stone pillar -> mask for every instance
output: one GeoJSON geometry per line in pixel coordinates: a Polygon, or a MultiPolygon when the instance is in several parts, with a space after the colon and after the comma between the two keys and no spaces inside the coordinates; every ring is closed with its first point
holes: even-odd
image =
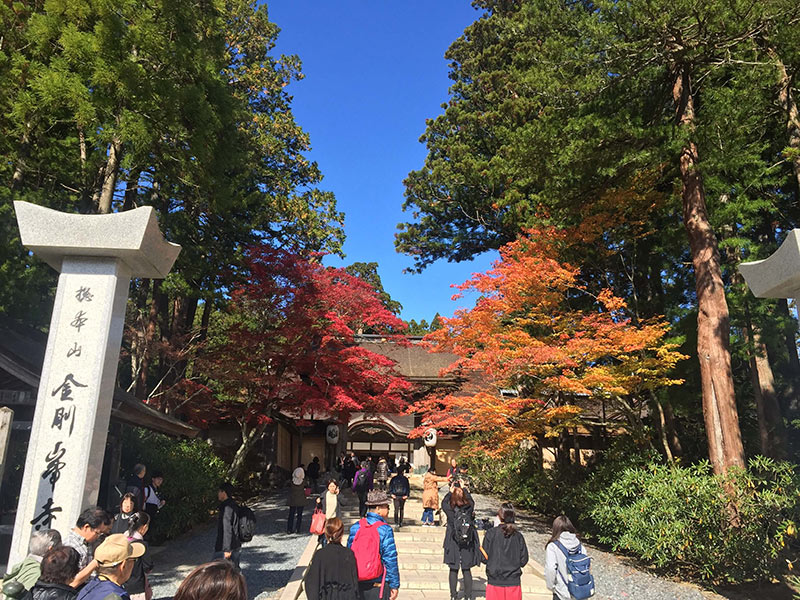
{"type": "Polygon", "coordinates": [[[96,504],[108,429],[130,280],[132,276],[159,278],[166,277],[181,247],[166,242],[162,237],[152,207],[145,207],[124,213],[105,215],[66,214],[23,202],[14,202],[22,243],[60,273],[28,449],[9,562],[13,565],[25,557],[32,530],[56,528],[64,537],[84,508],[96,504]]]}

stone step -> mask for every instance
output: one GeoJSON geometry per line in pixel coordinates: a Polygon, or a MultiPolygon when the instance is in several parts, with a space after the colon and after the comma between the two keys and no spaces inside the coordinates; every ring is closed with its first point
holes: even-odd
{"type": "MultiPolygon", "coordinates": [[[[401,589],[401,596],[402,600],[450,600],[449,591],[443,590],[427,590],[401,589]]],[[[552,592],[544,591],[525,592],[525,600],[552,600],[553,597],[552,592]]],[[[473,594],[477,597],[484,597],[486,590],[477,591],[476,589],[473,594]]],[[[463,598],[463,592],[459,592],[459,598],[463,598]]]]}
{"type": "MultiPolygon", "coordinates": [[[[449,591],[449,582],[447,576],[432,577],[430,572],[401,570],[400,574],[401,588],[405,590],[442,590],[449,591]]],[[[521,585],[523,594],[534,593],[547,593],[544,581],[535,575],[525,573],[522,577],[521,585]]],[[[486,584],[485,574],[473,573],[473,590],[481,595],[485,594],[486,584]]]]}

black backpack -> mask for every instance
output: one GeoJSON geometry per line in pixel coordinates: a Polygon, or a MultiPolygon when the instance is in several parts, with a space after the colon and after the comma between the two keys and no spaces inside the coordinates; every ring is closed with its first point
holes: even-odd
{"type": "Polygon", "coordinates": [[[254,512],[248,507],[240,504],[237,511],[238,523],[238,535],[240,542],[244,543],[252,540],[254,536],[256,528],[256,517],[254,512]]]}
{"type": "Polygon", "coordinates": [[[356,477],[355,486],[354,486],[357,491],[362,491],[366,489],[368,484],[367,483],[367,470],[362,470],[358,472],[356,477]]]}
{"type": "Polygon", "coordinates": [[[454,519],[453,536],[459,547],[468,547],[473,543],[474,539],[475,530],[474,518],[470,511],[465,507],[455,507],[454,519]]]}

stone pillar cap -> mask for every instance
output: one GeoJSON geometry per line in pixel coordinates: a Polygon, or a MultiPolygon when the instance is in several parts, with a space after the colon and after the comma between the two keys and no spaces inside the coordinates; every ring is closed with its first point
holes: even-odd
{"type": "Polygon", "coordinates": [[[119,213],[92,215],[61,212],[23,201],[14,202],[22,244],[56,270],[61,271],[63,258],[67,256],[117,258],[123,261],[130,269],[132,276],[159,279],[166,277],[180,252],[182,246],[166,241],[161,233],[153,207],[143,207],[119,213]]]}
{"type": "Polygon", "coordinates": [[[739,270],[754,295],[760,298],[800,298],[800,229],[792,229],[781,245],[772,255],[765,259],[739,264],[739,270]]]}

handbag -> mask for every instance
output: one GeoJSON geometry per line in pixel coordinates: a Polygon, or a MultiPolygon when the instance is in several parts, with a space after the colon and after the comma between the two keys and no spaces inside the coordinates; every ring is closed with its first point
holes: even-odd
{"type": "Polygon", "coordinates": [[[320,535],[324,534],[325,530],[326,520],[325,513],[321,509],[317,508],[312,515],[310,529],[310,533],[316,535],[320,535]]]}
{"type": "Polygon", "coordinates": [[[304,490],[304,494],[306,498],[309,498],[311,496],[312,490],[310,487],[305,487],[304,490]]]}

